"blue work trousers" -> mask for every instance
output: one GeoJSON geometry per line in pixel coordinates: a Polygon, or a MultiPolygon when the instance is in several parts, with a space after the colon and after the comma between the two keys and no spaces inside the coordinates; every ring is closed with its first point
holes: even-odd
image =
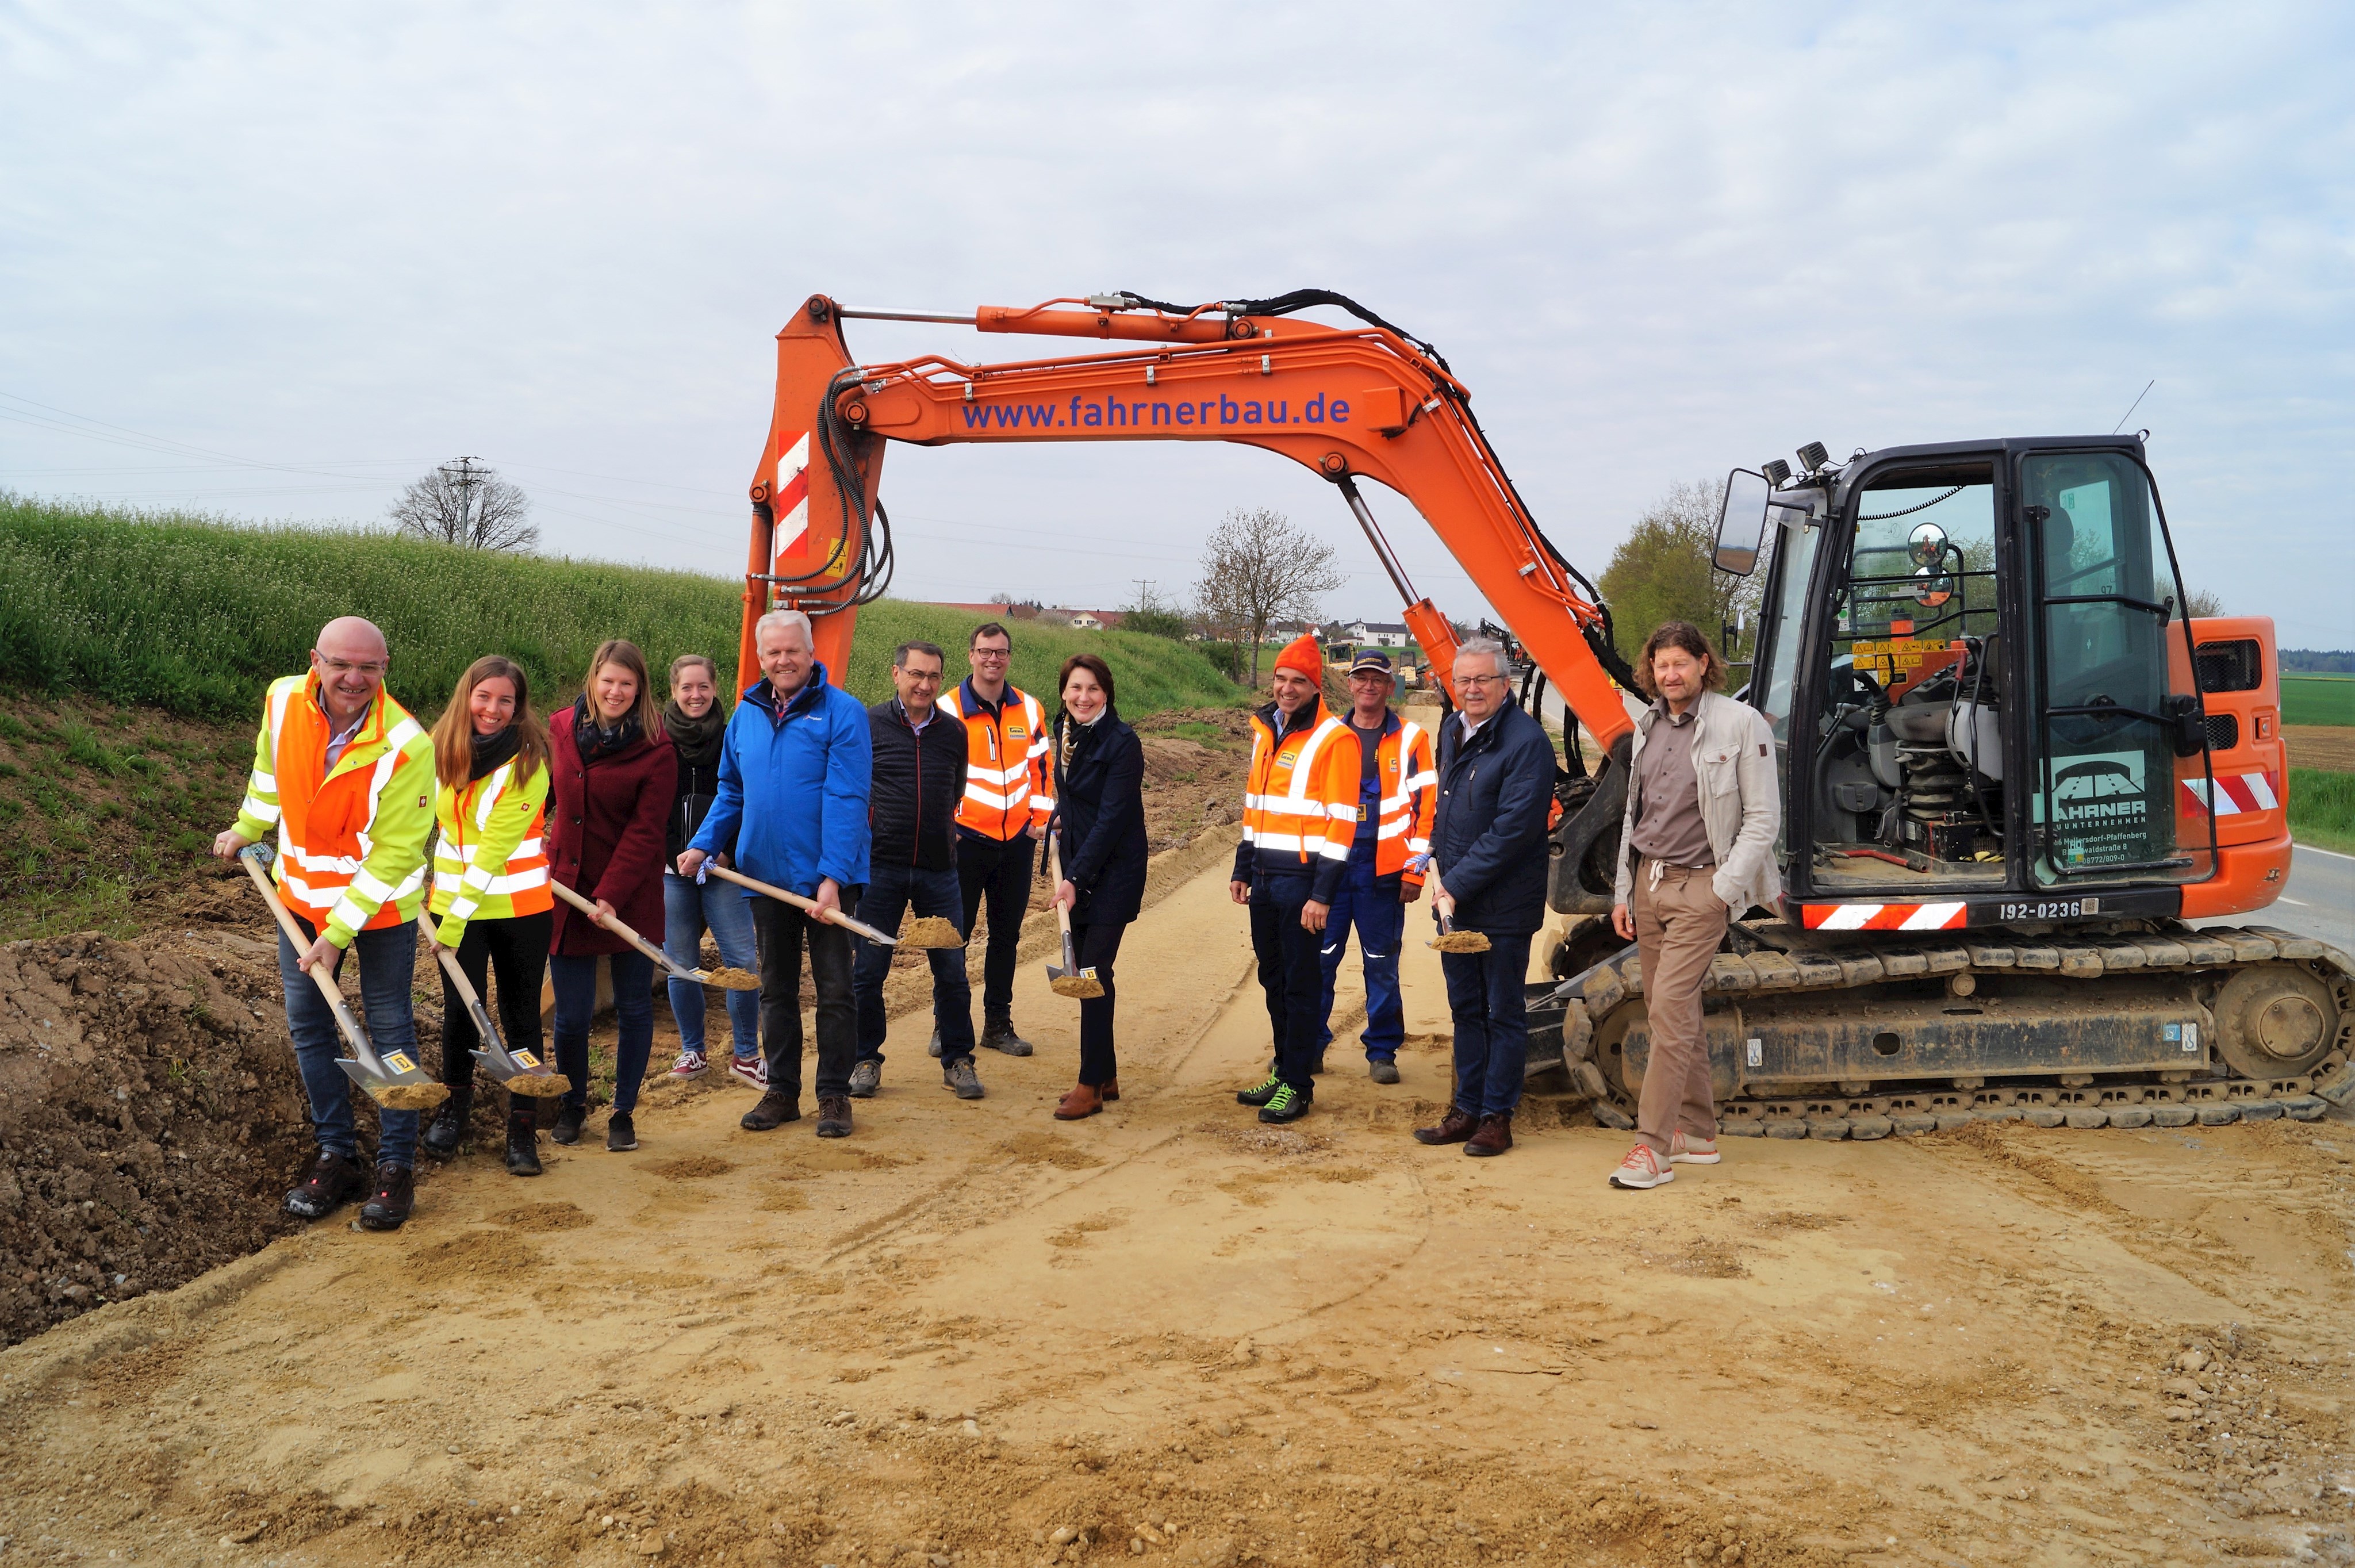
{"type": "MultiPolygon", "coordinates": [[[[874,863],[858,907],[858,918],[893,935],[911,907],[917,917],[940,916],[965,933],[964,892],[954,867],[934,869],[874,863]]],[[[975,1038],[965,948],[932,948],[928,954],[933,982],[933,1021],[941,1035],[943,1068],[974,1056],[975,1038]]],[[[895,949],[861,941],[853,964],[853,991],[856,1001],[858,1060],[881,1061],[889,1027],[882,990],[895,949]]]]}
{"type": "Polygon", "coordinates": [[[1403,1039],[1403,1012],[1400,984],[1400,948],[1404,928],[1404,907],[1400,901],[1401,876],[1377,877],[1371,838],[1353,849],[1347,876],[1331,908],[1320,951],[1322,976],[1319,1051],[1333,1041],[1330,1025],[1337,979],[1353,926],[1356,932],[1364,972],[1368,1020],[1360,1037],[1369,1061],[1392,1061],[1403,1039]]]}
{"type": "MultiPolygon", "coordinates": [[[[346,1050],[334,1012],[312,976],[297,965],[301,954],[281,930],[279,961],[288,1023],[319,1147],[324,1154],[350,1157],[360,1154],[352,1103],[353,1084],[338,1064],[346,1050]]],[[[415,1060],[417,1051],[411,997],[418,932],[414,922],[357,933],[348,953],[336,961],[337,975],[347,958],[358,964],[364,1028],[379,1059],[399,1052],[415,1060]]],[[[405,1167],[413,1166],[420,1113],[379,1108],[378,1160],[405,1167]]],[[[299,915],[293,917],[308,945],[316,939],[316,929],[299,915]]]]}
{"type": "Polygon", "coordinates": [[[1441,956],[1454,1028],[1455,1108],[1475,1116],[1511,1113],[1520,1098],[1526,1070],[1528,1035],[1525,981],[1531,935],[1489,933],[1490,950],[1476,954],[1444,953],[1441,956]]]}
{"type": "MultiPolygon", "coordinates": [[[[725,965],[757,973],[759,957],[751,909],[740,888],[715,878],[702,884],[667,870],[664,874],[666,955],[676,966],[691,969],[699,967],[701,933],[709,928],[725,965]]],[[[668,997],[685,1051],[705,1051],[706,987],[674,976],[668,980],[668,997]]],[[[756,989],[723,991],[735,1058],[748,1061],[757,1057],[760,997],[756,989]]]]}

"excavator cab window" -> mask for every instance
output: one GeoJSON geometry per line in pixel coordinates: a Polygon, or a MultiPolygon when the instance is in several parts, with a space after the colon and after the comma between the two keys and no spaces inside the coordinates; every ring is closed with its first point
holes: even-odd
{"type": "Polygon", "coordinates": [[[1994,464],[1982,460],[1874,475],[1848,500],[1845,562],[1835,562],[1828,654],[1830,663],[1810,781],[1816,882],[1828,890],[1935,882],[1939,887],[2001,883],[2006,865],[1994,464]]]}
{"type": "Polygon", "coordinates": [[[2031,688],[2038,714],[2030,803],[2037,880],[2048,886],[2127,871],[2168,880],[2193,880],[2210,874],[2206,832],[2179,834],[2178,778],[2205,778],[2204,732],[2179,620],[2182,596],[2149,480],[2141,466],[2121,453],[2030,453],[2021,460],[2019,496],[2032,571],[2036,632],[2031,688]]]}

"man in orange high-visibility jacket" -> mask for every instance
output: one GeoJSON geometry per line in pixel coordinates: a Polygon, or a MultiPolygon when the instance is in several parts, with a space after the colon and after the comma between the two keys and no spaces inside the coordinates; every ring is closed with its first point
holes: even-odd
{"type": "Polygon", "coordinates": [[[410,996],[436,783],[431,736],[382,687],[389,656],[380,630],[365,619],[342,616],[320,632],[307,675],[280,678],[269,688],[246,795],[236,824],[217,837],[213,851],[227,859],[276,829],[275,877],[281,895],[311,944],[302,951],[281,933],[279,959],[288,1021],[321,1152],[306,1178],[284,1200],[287,1211],[305,1220],[322,1219],[354,1196],[369,1191],[359,1218],[367,1229],[397,1230],[410,1214],[418,1112],[381,1109],[374,1179],[362,1161],[336,1019],[306,969],[336,973],[347,948],[357,955],[367,1030],[377,1051],[389,1061],[416,1052],[410,996]]]}
{"type": "Polygon", "coordinates": [[[1314,1076],[1320,1050],[1322,971],[1319,949],[1331,906],[1341,884],[1355,831],[1361,766],[1358,740],[1348,724],[1328,711],[1321,697],[1323,658],[1314,636],[1304,635],[1279,653],[1273,675],[1273,700],[1252,716],[1253,752],[1245,795],[1241,837],[1230,886],[1234,901],[1250,905],[1252,941],[1272,1026],[1274,1061],[1266,1081],[1237,1094],[1240,1103],[1259,1107],[1263,1122],[1286,1123],[1305,1115],[1313,1104],[1314,1076]]]}
{"type": "Polygon", "coordinates": [[[1368,1018],[1361,1035],[1371,1079],[1383,1084],[1400,1082],[1395,1058],[1405,1033],[1399,976],[1400,947],[1404,933],[1404,905],[1420,898],[1436,792],[1436,775],[1430,732],[1393,713],[1387,705],[1394,684],[1389,655],[1369,647],[1358,655],[1348,677],[1354,706],[1347,720],[1359,743],[1361,759],[1355,826],[1346,872],[1327,922],[1321,954],[1320,1054],[1333,1040],[1330,1021],[1336,982],[1353,925],[1360,949],[1368,1018]]]}
{"type": "MultiPolygon", "coordinates": [[[[1033,1047],[1014,1030],[1010,1014],[1017,954],[1033,880],[1033,842],[1042,837],[1054,805],[1047,724],[1040,702],[1008,683],[1012,637],[1005,625],[993,622],[977,626],[969,640],[970,677],[940,699],[941,709],[963,720],[968,750],[964,793],[956,811],[957,866],[968,938],[986,899],[989,914],[983,990],[984,1021],[977,1043],[1012,1056],[1028,1056],[1033,1047]]],[[[941,1055],[939,1030],[935,1029],[931,1053],[941,1055]]]]}

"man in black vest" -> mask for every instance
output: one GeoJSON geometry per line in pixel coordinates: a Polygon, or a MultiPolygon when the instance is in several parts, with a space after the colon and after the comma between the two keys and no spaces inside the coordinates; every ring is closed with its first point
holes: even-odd
{"type": "MultiPolygon", "coordinates": [[[[943,650],[927,641],[902,643],[894,652],[894,698],[868,709],[872,745],[869,880],[860,903],[859,917],[887,933],[895,932],[911,905],[918,917],[939,916],[964,931],[963,894],[956,868],[954,814],[966,787],[967,741],[963,722],[937,706],[944,665],[943,650]]],[[[935,1023],[941,1036],[943,1083],[963,1099],[981,1099],[985,1092],[975,1072],[970,989],[963,947],[931,950],[935,1023]]],[[[879,1086],[887,1020],[882,992],[894,949],[866,943],[858,951],[854,968],[858,1059],[848,1082],[852,1097],[872,1097],[879,1086]]]]}

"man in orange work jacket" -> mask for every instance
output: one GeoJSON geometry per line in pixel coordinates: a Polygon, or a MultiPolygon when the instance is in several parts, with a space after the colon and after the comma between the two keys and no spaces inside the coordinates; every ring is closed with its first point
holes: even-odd
{"type": "Polygon", "coordinates": [[[398,1230],[411,1211],[418,1112],[381,1109],[374,1180],[361,1156],[336,1017],[305,969],[335,975],[347,948],[357,955],[367,1031],[378,1053],[389,1061],[416,1052],[410,996],[436,781],[431,736],[382,687],[389,656],[380,630],[365,619],[342,616],[320,631],[307,675],[280,678],[269,688],[246,795],[236,825],[216,837],[215,855],[230,859],[275,828],[278,839],[274,875],[282,897],[310,944],[301,951],[282,933],[278,955],[288,1023],[321,1151],[312,1169],[285,1200],[286,1211],[306,1220],[322,1219],[353,1197],[368,1191],[359,1220],[367,1229],[398,1230]]]}
{"type": "Polygon", "coordinates": [[[1271,1020],[1274,1060],[1266,1081],[1237,1094],[1240,1104],[1257,1106],[1262,1122],[1288,1124],[1311,1109],[1323,1017],[1320,945],[1332,904],[1340,888],[1355,832],[1361,767],[1359,740],[1347,723],[1328,711],[1321,697],[1323,656],[1313,636],[1304,635],[1279,653],[1273,675],[1273,700],[1252,716],[1253,754],[1245,794],[1241,837],[1230,886],[1233,901],[1249,905],[1253,945],[1271,1020]]]}
{"type": "Polygon", "coordinates": [[[1384,1084],[1401,1081],[1394,1057],[1405,1035],[1398,965],[1404,932],[1404,905],[1421,897],[1437,781],[1430,732],[1393,713],[1388,705],[1394,679],[1390,656],[1370,647],[1359,654],[1348,677],[1354,706],[1347,720],[1359,743],[1361,765],[1348,869],[1327,922],[1321,954],[1322,983],[1318,1036],[1320,1056],[1332,1040],[1330,1019],[1337,979],[1352,927],[1356,930],[1364,974],[1368,1019],[1361,1038],[1372,1080],[1384,1084]]]}
{"type": "MultiPolygon", "coordinates": [[[[1033,841],[1041,838],[1054,805],[1047,727],[1040,702],[1008,683],[1012,638],[1005,625],[993,622],[977,626],[968,642],[971,676],[940,699],[940,707],[964,722],[968,750],[964,793],[956,811],[957,868],[964,899],[964,930],[969,937],[986,898],[990,913],[983,988],[984,1019],[977,1043],[1012,1056],[1028,1056],[1033,1047],[1013,1029],[1010,1013],[1017,955],[1033,879],[1033,841]]],[[[941,1055],[941,1035],[935,1029],[930,1053],[941,1055]]]]}

